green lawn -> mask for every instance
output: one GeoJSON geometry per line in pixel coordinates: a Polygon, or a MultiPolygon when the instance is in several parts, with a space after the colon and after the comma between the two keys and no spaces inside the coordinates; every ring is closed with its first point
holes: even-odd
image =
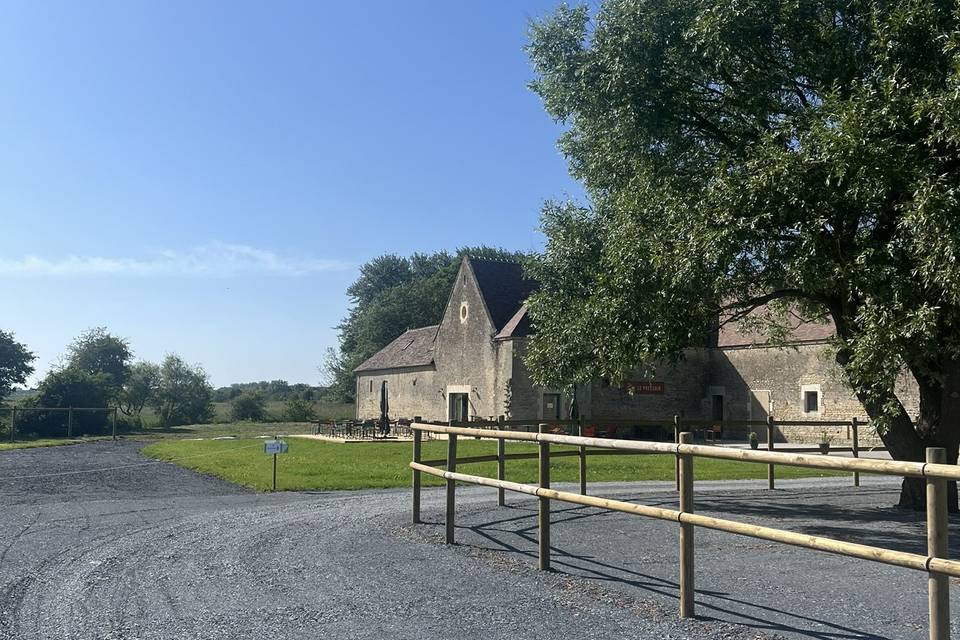
{"type": "Polygon", "coordinates": [[[267,436],[293,434],[309,434],[314,432],[316,425],[312,423],[274,422],[231,422],[227,423],[216,423],[185,425],[167,429],[147,428],[132,433],[132,437],[161,438],[210,438],[230,436],[237,438],[255,438],[261,436],[267,436]]]}
{"type": "MultiPolygon", "coordinates": [[[[289,453],[278,457],[278,490],[341,490],[408,486],[410,481],[411,444],[407,443],[378,443],[342,444],[289,437],[289,453]]],[[[258,490],[269,490],[271,481],[271,457],[263,453],[262,440],[201,441],[181,440],[165,440],[144,448],[143,453],[149,457],[174,462],[182,466],[258,490]]],[[[588,463],[588,481],[672,480],[675,458],[669,455],[640,455],[636,456],[590,456],[588,463]]],[[[695,462],[695,477],[701,480],[766,478],[766,465],[698,458],[695,462]]],[[[507,480],[535,483],[537,476],[537,460],[507,461],[507,480]]],[[[552,481],[577,481],[577,457],[556,458],[551,465],[552,481]]],[[[495,443],[490,441],[462,440],[458,446],[458,457],[495,454],[495,443]]],[[[778,478],[816,477],[835,474],[809,469],[782,466],[777,469],[778,478]]],[[[496,477],[496,463],[475,463],[458,466],[460,472],[496,477]]],[[[423,443],[424,460],[445,458],[446,441],[432,441],[423,443]]],[[[523,443],[507,443],[507,453],[534,452],[536,446],[523,443]]],[[[442,479],[424,475],[424,485],[442,485],[442,479]]]]}

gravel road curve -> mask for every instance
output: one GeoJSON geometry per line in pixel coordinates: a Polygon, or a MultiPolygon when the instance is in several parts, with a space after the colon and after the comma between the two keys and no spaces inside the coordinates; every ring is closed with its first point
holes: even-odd
{"type": "MultiPolygon", "coordinates": [[[[409,496],[407,491],[258,494],[163,463],[147,463],[136,444],[123,441],[0,453],[0,639],[436,638],[671,638],[749,640],[768,638],[925,638],[925,575],[701,530],[697,534],[698,621],[676,621],[676,525],[558,504],[553,535],[555,573],[535,571],[535,502],[511,496],[508,508],[495,508],[490,490],[461,487],[457,547],[440,545],[442,492],[424,492],[425,525],[409,526],[409,496]]],[[[775,518],[791,529],[913,550],[923,548],[923,521],[889,509],[896,486],[874,478],[858,493],[833,481],[793,481],[772,496],[751,483],[737,483],[735,491],[709,482],[697,484],[698,509],[757,521],[775,518]],[[824,516],[841,516],[825,526],[824,516]]],[[[674,498],[666,485],[654,484],[597,486],[603,493],[668,506],[674,498]]]]}

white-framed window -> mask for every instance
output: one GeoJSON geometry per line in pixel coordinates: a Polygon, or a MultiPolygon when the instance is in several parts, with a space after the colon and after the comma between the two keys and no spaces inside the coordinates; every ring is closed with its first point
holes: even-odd
{"type": "Polygon", "coordinates": [[[811,385],[802,385],[800,394],[801,408],[803,415],[816,416],[820,414],[822,406],[822,392],[819,384],[813,384],[811,385]]]}
{"type": "Polygon", "coordinates": [[[469,314],[469,305],[467,301],[463,301],[460,306],[459,316],[461,324],[467,321],[469,314]]]}

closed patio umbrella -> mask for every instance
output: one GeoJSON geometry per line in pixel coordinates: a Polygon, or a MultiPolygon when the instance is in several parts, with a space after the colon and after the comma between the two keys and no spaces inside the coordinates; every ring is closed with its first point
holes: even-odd
{"type": "Polygon", "coordinates": [[[389,432],[389,401],[386,381],[382,381],[381,385],[380,410],[380,427],[381,435],[387,435],[389,432]]]}

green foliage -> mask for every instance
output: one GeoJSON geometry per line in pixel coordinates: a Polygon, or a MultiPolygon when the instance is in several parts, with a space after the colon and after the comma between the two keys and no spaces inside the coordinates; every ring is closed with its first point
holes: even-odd
{"type": "Polygon", "coordinates": [[[67,348],[67,367],[93,374],[102,374],[107,377],[102,378],[109,389],[111,399],[118,396],[130,372],[129,366],[132,356],[128,341],[110,334],[105,327],[97,327],[81,334],[67,348]]]}
{"type": "Polygon", "coordinates": [[[312,402],[302,397],[296,396],[292,396],[287,402],[284,409],[284,419],[291,422],[309,422],[317,419],[317,414],[315,406],[312,402]]]}
{"type": "Polygon", "coordinates": [[[493,259],[524,260],[525,254],[487,247],[464,247],[453,254],[443,251],[431,254],[415,254],[407,258],[394,255],[383,255],[363,265],[358,278],[347,290],[352,306],[347,317],[339,325],[339,348],[328,352],[322,367],[331,384],[326,397],[335,401],[353,401],[355,393],[353,369],[409,329],[436,324],[441,320],[462,257],[466,255],[493,259]]]}
{"type": "Polygon", "coordinates": [[[245,391],[256,391],[262,394],[266,401],[284,401],[293,396],[301,396],[309,400],[314,400],[323,389],[319,387],[314,387],[303,383],[291,384],[284,380],[274,380],[244,383],[235,383],[229,386],[217,388],[214,392],[213,402],[226,402],[232,400],[245,391]]]}
{"type": "Polygon", "coordinates": [[[10,394],[14,386],[25,384],[28,376],[32,374],[34,369],[31,363],[36,359],[35,355],[27,349],[25,345],[16,341],[13,333],[0,330],[0,401],[10,394]]]}
{"type": "Polygon", "coordinates": [[[231,416],[233,420],[238,421],[247,420],[257,422],[263,422],[266,418],[266,402],[263,394],[257,391],[247,391],[238,396],[231,401],[231,416]]]}
{"type": "MultiPolygon", "coordinates": [[[[68,366],[50,372],[39,385],[37,395],[22,403],[23,407],[96,408],[108,408],[112,393],[112,377],[104,372],[91,372],[75,367],[68,366]]],[[[31,434],[41,437],[65,436],[68,431],[68,412],[25,411],[18,414],[17,431],[22,434],[31,434]]],[[[107,432],[111,415],[109,411],[82,411],[73,413],[72,431],[74,435],[95,435],[107,432]]]]}
{"type": "Polygon", "coordinates": [[[171,354],[166,357],[160,367],[160,384],[152,400],[161,426],[167,428],[177,425],[208,422],[212,418],[213,408],[211,403],[213,391],[205,372],[200,365],[191,366],[178,356],[171,354]]]}
{"type": "Polygon", "coordinates": [[[601,376],[621,378],[636,365],[681,356],[683,348],[702,345],[720,317],[736,317],[759,307],[762,322],[782,329],[789,314],[809,319],[831,317],[838,329],[838,361],[873,419],[888,417],[900,428],[895,455],[919,455],[923,452],[892,386],[897,374],[907,367],[920,383],[927,429],[938,428],[943,381],[960,356],[960,66],[960,25],[955,3],[850,0],[800,1],[787,3],[667,0],[658,3],[608,0],[597,10],[561,7],[551,18],[532,25],[528,51],[537,74],[533,85],[550,115],[567,126],[560,143],[575,177],[584,183],[591,205],[547,204],[542,221],[548,247],[530,269],[542,286],[529,302],[537,332],[528,361],[539,383],[555,385],[601,376]]]}
{"type": "Polygon", "coordinates": [[[160,365],[144,361],[136,363],[130,367],[128,375],[119,398],[119,408],[126,416],[139,417],[144,407],[153,400],[160,386],[161,380],[161,374],[160,365]]]}

